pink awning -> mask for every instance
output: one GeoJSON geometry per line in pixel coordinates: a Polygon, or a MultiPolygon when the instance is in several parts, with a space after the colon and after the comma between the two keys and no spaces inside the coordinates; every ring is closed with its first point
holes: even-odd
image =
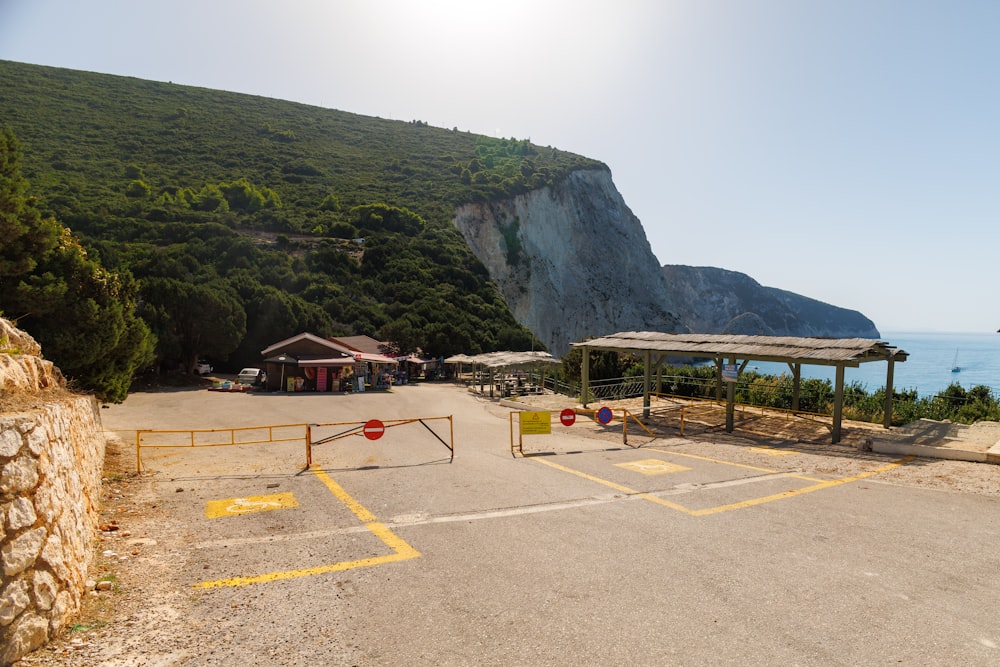
{"type": "Polygon", "coordinates": [[[353,357],[347,357],[340,356],[336,357],[299,357],[298,367],[326,367],[349,366],[355,363],[353,357]]]}

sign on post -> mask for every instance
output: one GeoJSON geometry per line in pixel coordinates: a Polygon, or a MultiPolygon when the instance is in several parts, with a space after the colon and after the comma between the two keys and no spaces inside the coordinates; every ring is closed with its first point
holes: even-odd
{"type": "Polygon", "coordinates": [[[370,440],[377,440],[383,436],[385,429],[384,423],[377,419],[371,419],[364,424],[363,431],[365,437],[370,440]]]}
{"type": "Polygon", "coordinates": [[[736,365],[727,363],[723,365],[722,373],[722,377],[724,381],[731,382],[737,382],[738,376],[736,365]]]}
{"type": "Polygon", "coordinates": [[[601,424],[606,425],[611,422],[613,417],[613,413],[610,408],[605,406],[599,409],[596,415],[597,419],[601,424]]]}
{"type": "Polygon", "coordinates": [[[561,423],[565,426],[571,426],[575,423],[576,415],[575,411],[571,408],[566,408],[561,411],[560,415],[560,419],[561,423]]]}
{"type": "Polygon", "coordinates": [[[551,413],[546,411],[539,412],[521,412],[519,417],[520,431],[521,435],[528,435],[551,434],[551,413]]]}

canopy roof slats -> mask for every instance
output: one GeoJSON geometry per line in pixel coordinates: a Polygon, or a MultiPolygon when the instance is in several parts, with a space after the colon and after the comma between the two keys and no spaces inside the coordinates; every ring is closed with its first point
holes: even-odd
{"type": "MultiPolygon", "coordinates": [[[[589,350],[604,350],[633,353],[659,353],[658,366],[666,356],[714,359],[718,369],[716,391],[717,399],[721,399],[724,361],[744,360],[743,366],[750,360],[782,362],[794,365],[793,412],[798,412],[799,364],[836,366],[833,415],[832,441],[837,444],[841,438],[845,366],[858,367],[862,362],[885,361],[887,365],[884,405],[884,427],[890,428],[892,411],[892,379],[894,362],[905,362],[909,354],[883,341],[860,338],[837,338],[707,334],[679,334],[643,331],[618,333],[572,344],[573,348],[580,348],[583,354],[581,369],[581,396],[589,397],[589,350]]],[[[726,432],[732,432],[734,427],[735,382],[728,381],[726,391],[726,432]]],[[[644,379],[644,416],[648,416],[651,379],[650,357],[646,356],[644,379]]]]}
{"type": "Polygon", "coordinates": [[[572,347],[626,351],[651,351],[682,356],[715,358],[720,357],[734,357],[744,359],[802,362],[821,365],[855,365],[869,361],[884,361],[890,358],[898,362],[905,361],[907,353],[885,342],[872,339],[854,338],[793,337],[711,334],[673,334],[657,332],[621,332],[573,344],[572,347]]]}
{"type": "Polygon", "coordinates": [[[547,352],[537,351],[525,351],[519,352],[501,351],[470,356],[464,363],[479,364],[491,368],[502,368],[516,366],[529,366],[541,363],[562,363],[547,352]]]}

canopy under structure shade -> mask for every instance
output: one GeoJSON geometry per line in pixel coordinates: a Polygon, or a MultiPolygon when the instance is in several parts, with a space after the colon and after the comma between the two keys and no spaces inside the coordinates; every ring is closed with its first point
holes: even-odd
{"type": "Polygon", "coordinates": [[[458,354],[449,357],[444,360],[444,364],[455,364],[472,363],[474,362],[474,358],[468,355],[462,354],[458,354]]]}
{"type": "Polygon", "coordinates": [[[541,363],[562,363],[547,352],[539,351],[523,351],[519,352],[509,351],[494,352],[476,355],[469,357],[467,363],[472,363],[482,365],[488,368],[498,368],[518,366],[529,366],[541,363]]]}
{"type": "MultiPolygon", "coordinates": [[[[717,394],[721,394],[724,361],[736,369],[737,377],[751,360],[788,363],[793,375],[793,411],[798,410],[801,364],[835,366],[836,372],[833,422],[833,443],[840,442],[844,386],[844,369],[875,361],[887,361],[887,373],[884,409],[884,427],[891,426],[892,404],[892,382],[895,362],[906,362],[908,354],[883,341],[858,338],[789,337],[711,334],[677,334],[648,332],[622,332],[573,344],[583,351],[581,372],[582,394],[584,402],[589,393],[589,349],[631,353],[644,356],[645,362],[644,407],[647,417],[649,412],[650,379],[652,359],[655,353],[657,367],[668,357],[679,357],[712,359],[717,365],[717,394]]],[[[728,382],[726,431],[733,431],[733,411],[735,399],[735,382],[728,382]]]]}
{"type": "MultiPolygon", "coordinates": [[[[470,356],[466,363],[470,363],[474,366],[481,366],[489,371],[490,396],[493,397],[495,371],[499,370],[502,377],[506,369],[519,369],[534,368],[544,364],[558,364],[562,362],[547,352],[541,351],[499,351],[470,356]]],[[[480,392],[483,390],[482,384],[486,379],[486,371],[479,373],[480,392]]],[[[541,385],[544,386],[544,371],[541,385]]]]}

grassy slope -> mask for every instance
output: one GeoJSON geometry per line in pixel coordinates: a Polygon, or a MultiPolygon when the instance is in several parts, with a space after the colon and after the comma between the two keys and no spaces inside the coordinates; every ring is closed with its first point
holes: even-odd
{"type": "MultiPolygon", "coordinates": [[[[48,197],[57,193],[87,206],[125,206],[126,165],[139,167],[155,193],[167,187],[201,188],[205,183],[247,178],[252,183],[273,188],[279,195],[290,217],[311,216],[326,194],[334,193],[345,207],[376,202],[406,207],[431,220],[449,216],[454,204],[505,194],[495,183],[463,185],[459,174],[477,155],[479,144],[492,141],[481,136],[408,122],[385,120],[273,99],[100,74],[0,61],[0,118],[13,129],[26,149],[25,176],[48,197]]],[[[534,147],[538,153],[529,157],[540,177],[526,186],[539,185],[571,168],[600,166],[596,161],[552,149],[534,147]]]]}

